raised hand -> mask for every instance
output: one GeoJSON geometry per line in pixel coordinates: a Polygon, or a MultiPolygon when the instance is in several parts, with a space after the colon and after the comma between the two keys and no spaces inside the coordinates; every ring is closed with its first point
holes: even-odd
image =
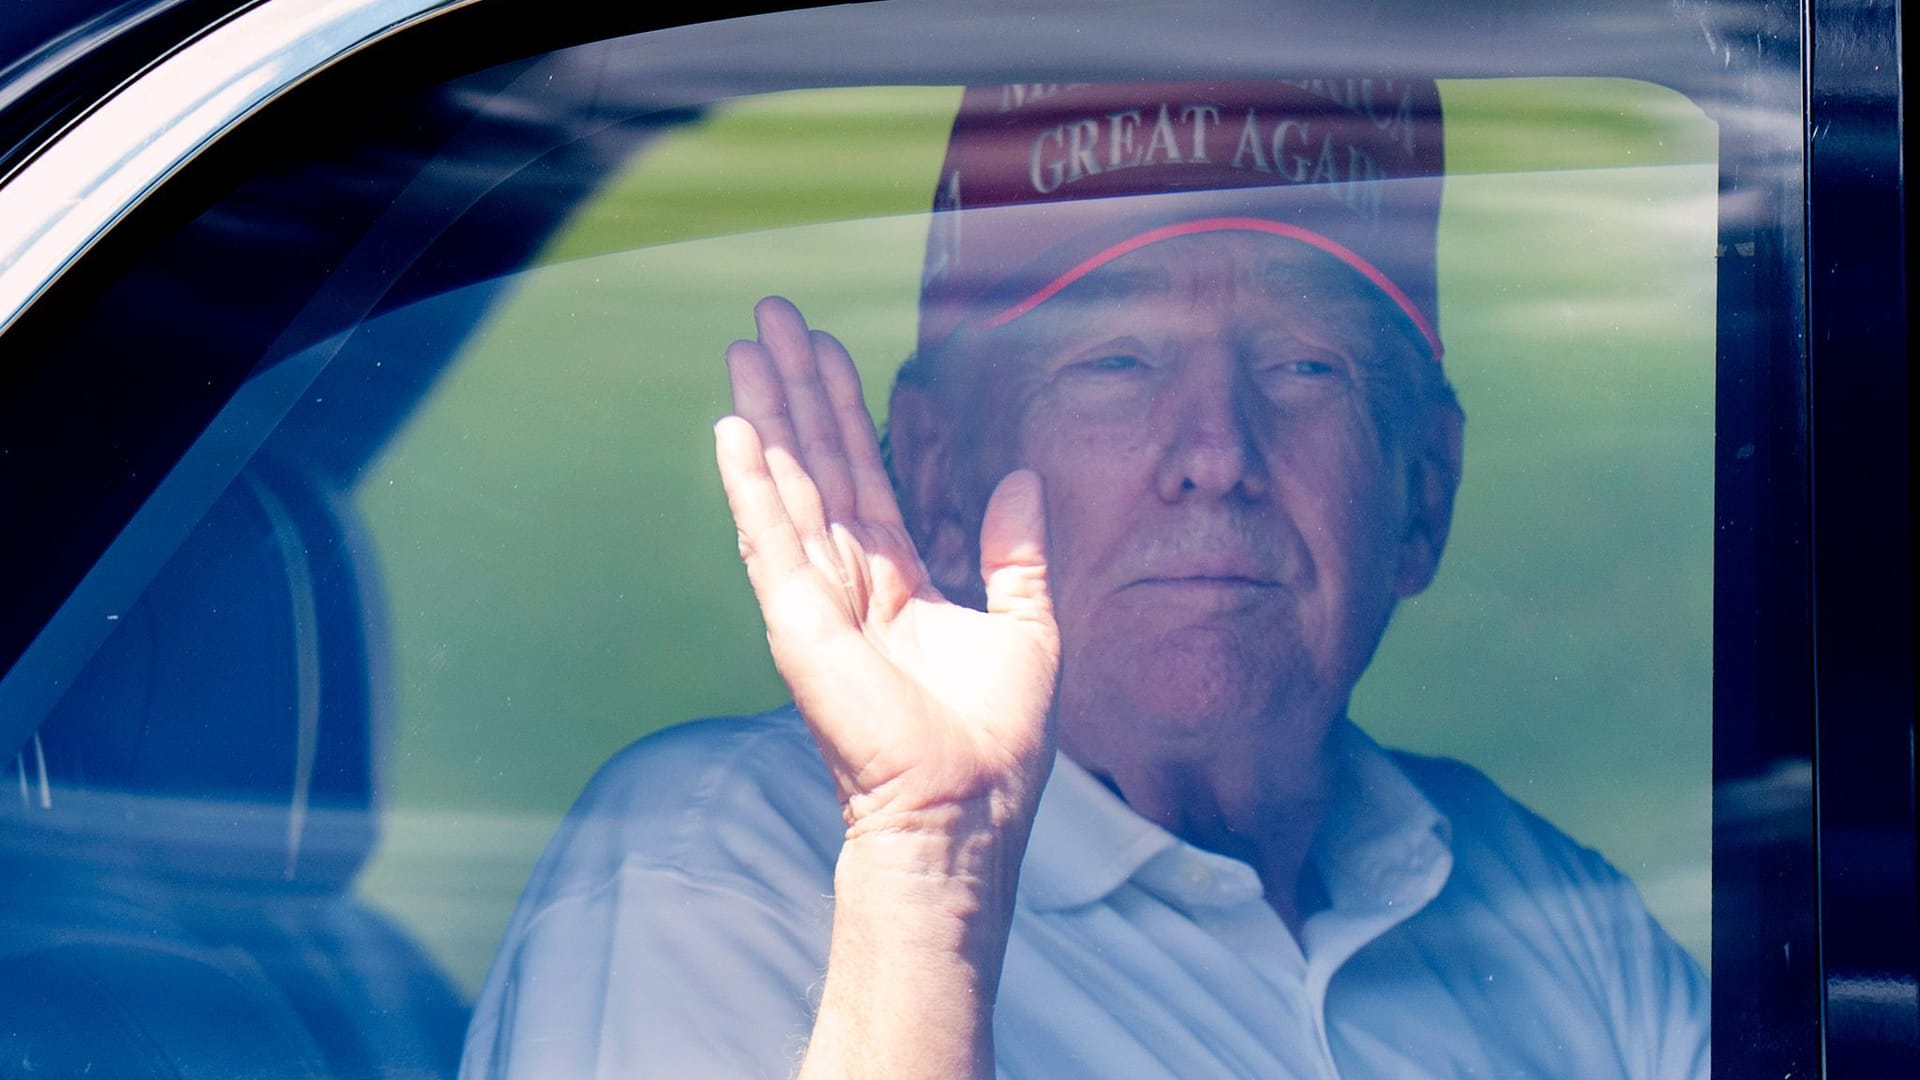
{"type": "Polygon", "coordinates": [[[773,296],[755,307],[758,340],[735,342],[726,352],[735,410],[715,427],[718,461],[746,567],[765,619],[772,655],[834,776],[852,839],[867,832],[952,829],[961,821],[1025,833],[1053,759],[1049,714],[1060,644],[1047,589],[1043,498],[1038,475],[1018,470],[1000,481],[986,508],[979,547],[988,608],[984,613],[951,603],[936,591],[906,529],[882,462],[854,365],[835,338],[809,328],[791,303],[773,296]]]}

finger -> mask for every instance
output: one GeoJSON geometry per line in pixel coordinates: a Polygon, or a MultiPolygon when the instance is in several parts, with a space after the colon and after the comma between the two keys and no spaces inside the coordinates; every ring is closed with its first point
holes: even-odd
{"type": "Polygon", "coordinates": [[[829,333],[813,331],[814,345],[824,386],[835,413],[850,468],[857,520],[897,525],[902,523],[901,512],[881,455],[872,418],[866,407],[857,369],[846,349],[829,333]]]}
{"type": "Polygon", "coordinates": [[[1047,580],[1044,495],[1039,475],[1029,470],[1017,470],[1001,480],[990,497],[983,520],[980,542],[981,570],[989,613],[1014,615],[1041,624],[1052,633],[1053,619],[1047,580]]]}
{"type": "Polygon", "coordinates": [[[738,340],[727,347],[726,360],[737,415],[748,422],[755,431],[762,458],[772,478],[785,511],[802,540],[817,545],[825,542],[826,518],[818,489],[800,462],[793,430],[789,421],[784,390],[770,354],[760,343],[738,340]]]}
{"type": "Polygon", "coordinates": [[[742,340],[731,343],[726,349],[725,356],[734,414],[748,421],[755,429],[764,447],[793,447],[794,437],[787,413],[787,405],[781,381],[770,355],[759,342],[742,340]]]}
{"type": "Polygon", "coordinates": [[[839,425],[823,384],[813,339],[800,312],[783,297],[766,297],[756,306],[755,315],[760,341],[772,359],[779,376],[799,461],[818,491],[827,520],[852,520],[855,510],[854,487],[839,425]]]}
{"type": "Polygon", "coordinates": [[[763,444],[754,426],[739,416],[725,416],[714,425],[716,456],[722,483],[739,538],[740,554],[757,595],[768,597],[781,579],[809,565],[808,557],[771,473],[763,444]]]}
{"type": "Polygon", "coordinates": [[[855,630],[856,613],[848,608],[843,581],[838,590],[822,578],[820,560],[814,559],[788,517],[766,454],[752,425],[737,416],[727,416],[715,424],[716,456],[737,532],[740,553],[765,622],[777,664],[792,683],[795,655],[804,669],[807,650],[833,636],[855,630]],[[797,654],[782,646],[783,641],[810,643],[797,654]]]}

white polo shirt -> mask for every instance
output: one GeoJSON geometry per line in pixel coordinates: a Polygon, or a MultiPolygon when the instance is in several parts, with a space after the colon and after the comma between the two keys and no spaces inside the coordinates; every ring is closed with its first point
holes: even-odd
{"type": "MultiPolygon", "coordinates": [[[[1189,845],[1142,817],[1071,761],[1060,757],[1043,798],[1027,852],[995,1021],[998,1074],[1005,1078],[1118,1077],[1568,1077],[1584,1079],[1707,1077],[1707,986],[1697,966],[1654,922],[1625,878],[1460,763],[1385,752],[1345,722],[1334,733],[1335,777],[1313,858],[1331,901],[1293,936],[1270,906],[1251,866],[1189,845]]],[[[622,751],[592,781],[536,868],[484,987],[468,1035],[462,1077],[788,1077],[800,1060],[827,959],[833,869],[843,826],[829,777],[801,720],[788,708],[751,719],[703,722],[671,729],[622,751]]]]}

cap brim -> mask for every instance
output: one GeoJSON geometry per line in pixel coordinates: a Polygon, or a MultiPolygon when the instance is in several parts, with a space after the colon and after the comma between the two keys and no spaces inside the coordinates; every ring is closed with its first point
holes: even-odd
{"type": "Polygon", "coordinates": [[[1407,294],[1386,273],[1353,250],[1324,235],[1290,223],[1240,216],[1202,218],[1156,226],[1111,244],[1081,260],[1021,298],[976,322],[982,328],[999,328],[1019,318],[1104,265],[1154,243],[1190,235],[1228,231],[1263,233],[1303,243],[1335,258],[1352,269],[1389,299],[1407,318],[1427,345],[1432,359],[1438,362],[1444,349],[1436,329],[1407,294]]]}

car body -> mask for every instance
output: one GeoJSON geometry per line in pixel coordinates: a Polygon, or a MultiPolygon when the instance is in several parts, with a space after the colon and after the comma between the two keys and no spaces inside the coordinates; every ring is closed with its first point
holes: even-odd
{"type": "MultiPolygon", "coordinates": [[[[676,290],[757,288],[750,252],[815,285],[884,351],[912,298],[888,275],[824,250],[915,260],[945,88],[969,82],[1372,70],[1441,76],[1497,120],[1457,187],[1488,200],[1597,183],[1614,204],[1667,191],[1706,228],[1668,292],[1697,305],[1685,410],[1657,414],[1676,371],[1625,318],[1553,323],[1617,345],[1622,380],[1568,392],[1567,417],[1616,394],[1623,427],[1580,472],[1534,477],[1626,536],[1663,528],[1700,561],[1641,577],[1669,548],[1615,552],[1602,579],[1528,605],[1433,606],[1432,636],[1468,617],[1512,625],[1557,611],[1555,656],[1656,655],[1584,671],[1596,713],[1648,701],[1606,686],[1678,670],[1699,706],[1663,781],[1659,730],[1630,745],[1526,720],[1548,688],[1498,699],[1513,785],[1579,783],[1596,829],[1656,835],[1696,793],[1698,857],[1678,868],[1715,974],[1715,1056],[1725,1075],[1902,1075],[1920,1053],[1920,902],[1916,902],[1907,342],[1897,23],[1892,4],[1618,3],[1603,10],[1217,3],[1175,14],[1147,5],[1046,4],[962,13],[919,2],[757,13],[697,24],[504,0],[151,1],[21,23],[0,62],[0,658],[0,727],[21,795],[0,824],[11,875],[0,961],[0,1013],[15,1021],[1,1060],[130,1061],[87,1002],[118,1001],[175,1061],[208,1055],[205,1024],[260,1033],[226,1048],[230,1071],[450,1073],[470,991],[543,836],[595,763],[635,734],[700,712],[746,709],[775,693],[742,595],[716,599],[712,503],[693,502],[683,436],[722,408],[696,369],[663,358],[725,342],[723,303],[676,290]],[[1674,481],[1619,505],[1610,467],[1653,476],[1674,481]],[[1604,158],[1599,100],[1630,133],[1604,158]],[[1662,626],[1688,581],[1701,600],[1662,626]],[[1503,169],[1532,176],[1539,187],[1501,188],[1503,169]],[[1656,453],[1674,430],[1692,457],[1656,453]]],[[[1500,400],[1524,380],[1467,399],[1484,475],[1526,483],[1536,429],[1502,427],[1500,400]]],[[[1649,248],[1623,248],[1581,280],[1618,282],[1649,248]]],[[[1555,584],[1593,555],[1581,546],[1540,565],[1555,584]]],[[[1530,553],[1500,544],[1488,562],[1525,566],[1530,553]]]]}

